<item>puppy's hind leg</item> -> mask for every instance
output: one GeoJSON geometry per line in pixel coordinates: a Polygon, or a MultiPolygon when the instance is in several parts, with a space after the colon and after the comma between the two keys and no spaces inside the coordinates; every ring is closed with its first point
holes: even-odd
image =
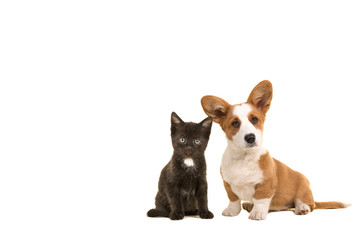
{"type": "Polygon", "coordinates": [[[311,212],[315,207],[315,201],[314,201],[309,181],[307,180],[305,176],[304,175],[301,183],[300,183],[298,188],[297,191],[295,199],[294,198],[295,209],[294,213],[297,215],[305,215],[311,212]]]}
{"type": "Polygon", "coordinates": [[[242,208],[246,210],[246,211],[250,213],[254,206],[254,204],[250,202],[245,202],[242,204],[242,208]]]}
{"type": "Polygon", "coordinates": [[[311,210],[309,205],[305,203],[301,200],[300,199],[296,199],[294,200],[295,204],[295,208],[294,213],[297,215],[304,215],[308,214],[311,210]]]}

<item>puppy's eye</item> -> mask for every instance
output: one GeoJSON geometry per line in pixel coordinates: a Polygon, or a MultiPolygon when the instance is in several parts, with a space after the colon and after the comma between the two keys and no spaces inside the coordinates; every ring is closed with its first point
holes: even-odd
{"type": "Polygon", "coordinates": [[[252,123],[255,124],[258,122],[258,118],[254,117],[252,117],[251,120],[252,123]]]}
{"type": "Polygon", "coordinates": [[[194,139],[194,143],[198,145],[200,144],[200,140],[196,139],[195,141],[194,139]]]}
{"type": "Polygon", "coordinates": [[[180,143],[185,143],[186,139],[185,138],[181,138],[179,139],[180,143]]]}
{"type": "Polygon", "coordinates": [[[233,121],[232,124],[233,127],[238,128],[240,125],[241,124],[237,121],[233,121]]]}

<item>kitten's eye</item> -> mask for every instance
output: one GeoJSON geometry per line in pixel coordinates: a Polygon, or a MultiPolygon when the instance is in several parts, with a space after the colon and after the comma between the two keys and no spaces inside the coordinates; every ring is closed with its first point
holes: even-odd
{"type": "Polygon", "coordinates": [[[238,128],[240,125],[241,124],[237,121],[233,121],[232,124],[233,127],[238,128]]]}
{"type": "Polygon", "coordinates": [[[181,138],[179,139],[180,143],[185,143],[186,139],[185,141],[185,138],[181,138]]]}
{"type": "Polygon", "coordinates": [[[194,139],[194,143],[198,145],[200,144],[200,140],[196,139],[195,141],[194,139]]]}
{"type": "Polygon", "coordinates": [[[252,117],[251,120],[252,123],[255,124],[258,122],[258,118],[254,117],[252,117]]]}

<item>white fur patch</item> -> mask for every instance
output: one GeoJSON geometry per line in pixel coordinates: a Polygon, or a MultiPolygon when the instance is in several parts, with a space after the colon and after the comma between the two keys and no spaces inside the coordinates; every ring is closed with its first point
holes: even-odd
{"type": "Polygon", "coordinates": [[[352,204],[348,203],[343,203],[344,207],[346,208],[352,206],[352,204]]]}
{"type": "Polygon", "coordinates": [[[223,155],[221,166],[221,169],[223,180],[229,184],[230,184],[232,191],[242,200],[251,201],[255,193],[255,186],[263,181],[263,172],[260,168],[258,162],[260,156],[267,153],[267,150],[261,146],[259,147],[255,147],[244,149],[232,148],[229,144],[223,155]]]}
{"type": "Polygon", "coordinates": [[[227,216],[236,216],[240,213],[241,209],[241,200],[239,200],[232,202],[230,201],[228,206],[222,213],[222,215],[227,216]]]}
{"type": "Polygon", "coordinates": [[[265,220],[267,216],[272,198],[268,198],[264,199],[260,199],[260,200],[253,199],[254,206],[252,210],[249,215],[249,219],[256,220],[265,220]]]}
{"type": "Polygon", "coordinates": [[[249,104],[245,103],[240,105],[235,106],[233,111],[233,115],[237,116],[241,122],[240,128],[239,130],[233,138],[232,141],[228,140],[240,148],[248,148],[249,144],[245,141],[245,135],[250,134],[255,134],[256,139],[254,145],[254,146],[258,146],[262,145],[262,131],[259,129],[255,128],[253,124],[249,121],[249,114],[252,110],[252,108],[249,104]]]}
{"type": "Polygon", "coordinates": [[[184,159],[184,164],[189,167],[193,167],[194,166],[194,162],[192,158],[188,158],[184,159]]]}

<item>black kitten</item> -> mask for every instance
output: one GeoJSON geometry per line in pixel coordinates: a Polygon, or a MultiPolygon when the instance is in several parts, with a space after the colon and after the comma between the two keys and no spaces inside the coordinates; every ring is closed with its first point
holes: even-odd
{"type": "Polygon", "coordinates": [[[168,217],[173,220],[178,220],[183,219],[185,215],[198,215],[202,218],[209,219],[213,218],[213,214],[208,210],[207,195],[206,164],[204,154],[210,135],[212,123],[212,118],[208,117],[198,124],[190,122],[183,122],[174,111],[171,116],[171,133],[172,143],[174,150],[173,155],[169,163],[163,169],[161,173],[158,185],[158,192],[155,201],[156,208],[148,211],[147,214],[150,217],[168,217]]]}

